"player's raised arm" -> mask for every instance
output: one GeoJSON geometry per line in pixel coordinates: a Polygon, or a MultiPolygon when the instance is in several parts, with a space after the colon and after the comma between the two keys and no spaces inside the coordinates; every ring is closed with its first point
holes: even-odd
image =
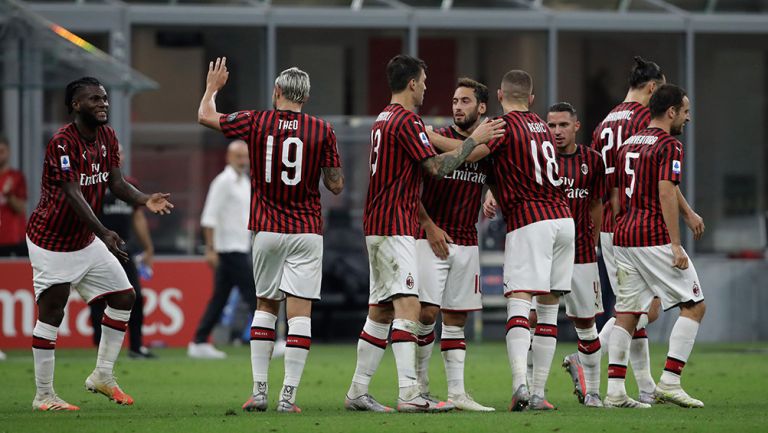
{"type": "Polygon", "coordinates": [[[422,166],[430,175],[441,178],[450,173],[463,163],[476,147],[480,144],[485,144],[492,140],[503,137],[505,131],[504,122],[501,118],[484,122],[476,128],[472,135],[462,142],[460,147],[451,151],[428,158],[422,161],[422,166]]]}
{"type": "Polygon", "coordinates": [[[209,63],[209,68],[206,80],[206,89],[199,106],[198,113],[198,123],[212,129],[221,131],[221,127],[219,121],[221,113],[217,112],[215,98],[218,91],[226,84],[229,73],[226,67],[226,57],[223,57],[209,63]]]}

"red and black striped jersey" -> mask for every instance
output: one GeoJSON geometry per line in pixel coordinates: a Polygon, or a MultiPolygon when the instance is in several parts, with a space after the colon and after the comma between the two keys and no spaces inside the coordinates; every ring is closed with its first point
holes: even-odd
{"type": "Polygon", "coordinates": [[[576,151],[571,154],[558,154],[559,163],[561,171],[562,186],[566,195],[576,228],[575,249],[575,263],[591,263],[596,262],[595,241],[593,236],[594,226],[589,209],[592,200],[602,198],[604,194],[605,171],[603,162],[599,153],[585,145],[577,145],[576,151]]]}
{"type": "Polygon", "coordinates": [[[436,155],[427,135],[423,122],[418,115],[398,104],[389,104],[378,116],[371,129],[370,176],[363,221],[365,235],[376,235],[393,236],[397,235],[417,237],[419,224],[417,213],[421,180],[421,161],[436,155]]]}
{"type": "Polygon", "coordinates": [[[666,180],[678,184],[681,178],[683,155],[683,145],[667,132],[658,128],[647,128],[627,139],[617,155],[616,179],[620,200],[620,211],[614,233],[614,245],[625,247],[643,247],[670,244],[668,231],[663,218],[659,193],[659,181],[666,180]]]}
{"type": "Polygon", "coordinates": [[[112,168],[119,168],[118,140],[114,131],[111,127],[104,125],[97,128],[95,141],[87,141],[79,132],[73,122],[59,129],[47,144],[41,184],[41,198],[36,208],[31,214],[27,228],[27,235],[34,244],[44,249],[61,252],[76,251],[85,248],[93,241],[95,235],[69,204],[61,187],[63,182],[78,182],[83,196],[96,215],[100,214],[105,193],[108,188],[109,173],[112,168]]]}
{"type": "Polygon", "coordinates": [[[506,123],[506,135],[488,144],[491,151],[494,180],[497,186],[497,202],[506,220],[508,232],[542,220],[565,218],[572,218],[564,193],[561,188],[562,181],[560,177],[556,151],[553,144],[555,141],[546,123],[536,114],[529,112],[512,111],[501,117],[506,123]]]}
{"type": "Polygon", "coordinates": [[[606,181],[606,192],[601,232],[613,233],[613,215],[608,195],[615,184],[613,177],[616,167],[616,155],[626,139],[641,130],[647,127],[650,121],[650,112],[648,108],[636,102],[622,102],[613,109],[595,129],[592,136],[592,148],[601,153],[605,165],[606,181]]]}
{"type": "Polygon", "coordinates": [[[323,226],[319,187],[322,167],[340,167],[340,158],[337,149],[335,132],[329,123],[316,117],[299,112],[279,110],[264,111],[241,111],[221,116],[219,122],[225,137],[245,140],[249,148],[252,197],[248,229],[255,232],[296,233],[307,233],[322,234],[323,226]]]}
{"type": "MultiPolygon", "coordinates": [[[[428,214],[439,228],[444,230],[453,240],[455,244],[473,246],[478,244],[476,223],[479,215],[482,198],[482,190],[491,169],[486,159],[476,162],[465,162],[450,174],[442,179],[438,179],[426,173],[423,174],[423,186],[421,200],[428,214]]],[[[463,141],[467,138],[457,132],[453,127],[445,127],[434,132],[447,137],[463,141]]],[[[427,239],[423,229],[420,234],[420,239],[427,239]]]]}

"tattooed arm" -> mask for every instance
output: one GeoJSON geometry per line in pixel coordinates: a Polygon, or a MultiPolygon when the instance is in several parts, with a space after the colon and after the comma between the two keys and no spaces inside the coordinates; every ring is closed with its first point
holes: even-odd
{"type": "Polygon", "coordinates": [[[461,143],[459,147],[451,151],[425,159],[422,163],[422,167],[431,175],[438,178],[442,178],[449,174],[463,163],[472,152],[478,144],[486,143],[494,139],[502,137],[505,132],[504,125],[504,121],[500,119],[484,122],[476,128],[472,135],[461,143]]]}
{"type": "Polygon", "coordinates": [[[341,167],[323,167],[322,170],[323,178],[323,182],[326,188],[336,195],[340,194],[342,192],[344,185],[344,179],[343,172],[341,167]]]}

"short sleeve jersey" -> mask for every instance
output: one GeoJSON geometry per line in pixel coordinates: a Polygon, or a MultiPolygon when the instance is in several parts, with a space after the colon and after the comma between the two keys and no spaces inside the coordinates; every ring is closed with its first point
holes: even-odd
{"type": "Polygon", "coordinates": [[[627,139],[618,154],[616,178],[620,201],[620,211],[614,233],[614,245],[625,247],[643,247],[663,245],[671,243],[662,212],[659,191],[659,181],[668,181],[678,185],[681,179],[683,158],[683,147],[680,142],[664,130],[657,128],[648,128],[627,139]]]}
{"type": "Polygon", "coordinates": [[[110,169],[120,167],[117,137],[113,129],[105,125],[97,127],[95,141],[88,141],[79,132],[74,123],[70,123],[57,131],[48,143],[46,148],[41,186],[41,199],[31,215],[27,227],[27,235],[34,244],[44,249],[63,252],[83,249],[93,241],[95,235],[69,204],[61,187],[62,182],[77,182],[86,201],[96,215],[100,214],[105,193],[108,188],[110,169]]]}
{"type": "Polygon", "coordinates": [[[368,192],[365,205],[363,222],[365,235],[397,236],[418,236],[419,223],[417,215],[421,182],[421,161],[436,155],[427,135],[424,124],[418,115],[398,104],[389,104],[378,116],[372,127],[371,134],[371,150],[369,160],[370,172],[368,192]]]}
{"type": "Polygon", "coordinates": [[[614,175],[616,168],[616,160],[618,151],[626,140],[637,132],[647,127],[650,121],[650,112],[648,108],[636,102],[623,102],[615,107],[595,129],[592,138],[592,148],[600,153],[604,162],[606,177],[606,196],[604,202],[604,211],[601,232],[613,233],[613,216],[610,202],[607,197],[615,183],[614,175]]]}
{"type": "Polygon", "coordinates": [[[577,145],[576,151],[571,154],[557,154],[562,171],[561,176],[563,189],[567,198],[574,221],[576,230],[575,253],[575,264],[596,262],[595,241],[593,236],[594,226],[589,209],[591,200],[603,198],[604,192],[604,186],[605,178],[603,161],[598,153],[589,147],[582,145],[577,145]]]}
{"type": "MultiPolygon", "coordinates": [[[[423,173],[423,187],[421,199],[426,211],[435,223],[449,235],[456,244],[461,245],[473,246],[478,244],[476,225],[481,207],[483,185],[487,182],[490,166],[487,159],[476,162],[465,162],[451,173],[442,179],[437,179],[427,173],[423,173]]],[[[461,140],[466,139],[452,127],[446,127],[435,131],[436,133],[452,139],[461,140]]],[[[425,234],[422,230],[420,237],[425,239],[425,234]]]]}
{"type": "Polygon", "coordinates": [[[497,201],[506,220],[508,232],[536,222],[550,219],[571,218],[571,214],[564,194],[561,188],[560,172],[556,152],[553,144],[555,141],[546,123],[536,114],[529,112],[512,111],[501,117],[506,123],[506,135],[489,143],[492,157],[493,175],[498,194],[497,201]]]}
{"type": "Polygon", "coordinates": [[[220,116],[220,125],[225,137],[244,140],[249,146],[252,195],[248,228],[254,232],[299,233],[322,234],[323,227],[319,186],[322,167],[341,167],[334,130],[328,122],[310,115],[292,111],[271,110],[267,111],[242,111],[220,116]]]}

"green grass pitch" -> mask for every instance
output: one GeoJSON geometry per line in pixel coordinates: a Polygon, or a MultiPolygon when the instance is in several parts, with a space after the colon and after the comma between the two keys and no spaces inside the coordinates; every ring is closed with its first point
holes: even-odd
{"type": "MultiPolygon", "coordinates": [[[[511,379],[504,343],[469,344],[466,377],[468,391],[481,403],[497,407],[497,413],[397,414],[350,413],[343,410],[343,399],[354,369],[356,346],[315,344],[312,348],[296,402],[303,408],[303,414],[277,414],[274,409],[283,373],[283,359],[273,360],[270,372],[271,410],[263,413],[244,413],[240,408],[252,389],[248,347],[228,349],[229,359],[218,361],[189,360],[182,349],[159,350],[160,360],[132,361],[122,354],[116,369],[120,385],[137,400],[133,407],[117,406],[102,396],[85,392],[83,382],[95,364],[95,350],[57,350],[56,391],[66,400],[81,407],[81,411],[73,413],[37,413],[30,411],[34,388],[33,366],[30,350],[8,351],[9,359],[0,363],[0,432],[26,433],[31,432],[123,433],[142,432],[365,432],[585,432],[768,432],[768,399],[765,392],[768,387],[768,343],[716,345],[698,344],[684,373],[683,383],[688,393],[706,402],[704,409],[685,409],[663,404],[648,410],[588,409],[578,405],[572,391],[570,379],[559,366],[564,354],[576,348],[574,343],[560,343],[548,384],[548,399],[560,408],[554,412],[509,413],[506,409],[511,393],[511,379]]],[[[396,405],[396,381],[393,357],[389,348],[371,387],[372,394],[384,404],[396,405]]],[[[446,385],[440,352],[436,349],[431,363],[432,393],[445,397],[446,385]]],[[[666,346],[652,345],[654,378],[661,373],[666,346]]],[[[627,377],[630,395],[637,394],[631,372],[627,377]]]]}

